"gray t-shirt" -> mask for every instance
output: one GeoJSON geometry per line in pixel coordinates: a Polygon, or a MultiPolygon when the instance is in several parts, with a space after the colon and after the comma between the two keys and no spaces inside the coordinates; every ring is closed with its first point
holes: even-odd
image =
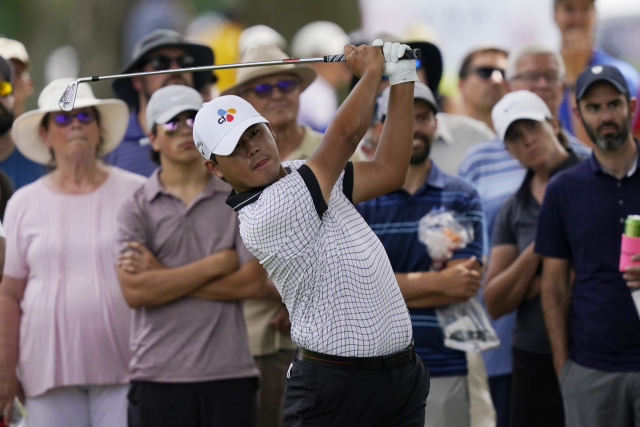
{"type": "MultiPolygon", "coordinates": [[[[517,245],[518,254],[522,253],[531,243],[535,241],[540,205],[529,189],[531,172],[528,172],[522,187],[505,201],[496,218],[493,235],[492,246],[503,245],[517,245]]],[[[513,332],[512,343],[513,347],[535,353],[551,355],[552,353],[542,311],[540,295],[533,298],[524,300],[518,308],[516,322],[513,332]]],[[[552,175],[578,163],[580,159],[571,151],[570,156],[553,171],[552,175]]]]}
{"type": "MultiPolygon", "coordinates": [[[[240,301],[217,301],[186,296],[158,306],[135,308],[133,318],[130,343],[132,354],[130,365],[132,379],[159,382],[197,382],[258,376],[258,372],[250,351],[240,301]]],[[[237,251],[239,266],[253,258],[240,239],[238,216],[224,203],[232,188],[217,178],[211,177],[207,186],[188,206],[165,190],[159,180],[158,169],[124,205],[118,216],[119,242],[136,241],[144,245],[167,267],[173,268],[192,263],[223,249],[233,249],[237,251]]]]}

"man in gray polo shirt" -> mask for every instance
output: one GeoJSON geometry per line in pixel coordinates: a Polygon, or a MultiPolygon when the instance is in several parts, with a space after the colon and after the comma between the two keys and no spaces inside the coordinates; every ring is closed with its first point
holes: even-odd
{"type": "Polygon", "coordinates": [[[413,82],[417,81],[414,61],[398,61],[407,47],[397,43],[384,45],[384,62],[381,50],[382,42],[377,40],[374,47],[346,45],[344,50],[348,66],[360,80],[337,112],[318,147],[307,160],[281,163],[274,135],[268,123],[247,101],[235,96],[223,96],[205,105],[195,118],[194,139],[210,172],[230,183],[235,190],[226,202],[239,212],[241,235],[248,249],[258,258],[269,273],[290,313],[292,339],[299,347],[297,357],[289,369],[284,403],[284,426],[423,426],[429,380],[427,370],[413,349],[410,317],[384,248],[352,204],[385,194],[402,186],[408,168],[412,142],[413,82]],[[383,70],[388,76],[392,87],[387,118],[376,155],[372,161],[347,163],[367,129],[383,70]]]}
{"type": "Polygon", "coordinates": [[[267,288],[266,274],[256,259],[249,254],[240,239],[236,214],[224,204],[230,189],[229,185],[207,173],[194,146],[192,132],[195,114],[202,104],[202,97],[193,89],[179,84],[159,89],[152,96],[146,110],[152,147],[158,153],[161,165],[124,206],[119,215],[119,238],[124,248],[118,260],[118,277],[127,303],[135,309],[131,335],[132,360],[130,364],[132,381],[129,397],[129,427],[156,427],[255,426],[255,396],[258,373],[248,346],[240,299],[261,296],[267,288]]]}

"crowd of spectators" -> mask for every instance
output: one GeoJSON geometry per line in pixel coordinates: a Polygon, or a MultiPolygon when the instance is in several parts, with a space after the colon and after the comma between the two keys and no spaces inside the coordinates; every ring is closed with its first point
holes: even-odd
{"type": "MultiPolygon", "coordinates": [[[[291,340],[289,312],[266,272],[241,241],[237,214],[225,203],[231,185],[206,171],[193,132],[195,116],[204,103],[220,95],[239,95],[269,121],[282,160],[308,160],[339,107],[341,93],[358,83],[344,64],[277,65],[238,69],[233,83],[218,88],[216,74],[205,70],[113,80],[114,99],[96,99],[88,84],[80,84],[74,110],[61,112],[57,102],[69,79],[51,81],[38,96],[37,109],[25,112],[25,100],[32,94],[34,65],[19,40],[0,39],[0,357],[0,413],[8,423],[16,398],[25,403],[29,427],[282,426],[285,387],[297,344],[291,340]]],[[[596,8],[594,0],[554,0],[554,17],[561,34],[560,50],[532,42],[509,52],[499,46],[477,46],[468,52],[459,69],[460,109],[438,91],[443,71],[442,53],[432,41],[398,40],[422,51],[414,93],[413,150],[403,188],[355,206],[385,248],[411,318],[415,348],[431,374],[425,427],[626,426],[640,425],[640,316],[633,304],[632,289],[640,286],[640,268],[619,272],[620,242],[626,216],[640,213],[639,143],[632,135],[637,116],[640,73],[632,66],[592,45],[596,8]],[[483,302],[501,346],[481,354],[450,348],[444,338],[437,309],[474,298],[483,302]],[[448,211],[471,228],[473,239],[445,260],[433,260],[418,233],[420,220],[434,210],[448,211]]],[[[155,30],[139,40],[121,73],[214,65],[215,51],[172,30],[155,30]]],[[[301,28],[290,44],[291,57],[313,57],[339,53],[345,44],[359,44],[333,22],[317,21],[301,28]]],[[[286,40],[274,30],[262,25],[246,29],[238,38],[239,63],[288,59],[286,40]]],[[[370,127],[351,161],[373,160],[384,127],[389,101],[389,82],[383,77],[370,127]]],[[[234,121],[235,109],[219,110],[220,120],[234,121]]]]}

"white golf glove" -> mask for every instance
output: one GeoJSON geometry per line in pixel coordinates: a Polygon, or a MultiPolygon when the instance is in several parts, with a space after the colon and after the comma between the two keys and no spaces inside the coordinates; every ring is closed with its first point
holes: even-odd
{"type": "Polygon", "coordinates": [[[385,69],[383,74],[389,77],[390,85],[411,82],[419,82],[416,72],[415,60],[399,60],[410,47],[405,44],[386,42],[388,43],[383,43],[381,39],[377,39],[372,44],[372,46],[382,46],[385,60],[385,69]]]}

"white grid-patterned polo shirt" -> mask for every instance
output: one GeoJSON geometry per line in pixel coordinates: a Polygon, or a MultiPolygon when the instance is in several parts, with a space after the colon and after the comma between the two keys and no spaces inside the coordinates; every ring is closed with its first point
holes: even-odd
{"type": "Polygon", "coordinates": [[[279,291],[289,311],[292,326],[291,335],[294,342],[303,348],[325,354],[349,357],[368,357],[392,354],[409,346],[412,338],[412,328],[407,308],[385,250],[380,241],[350,202],[353,186],[353,167],[350,162],[333,187],[328,206],[324,200],[320,187],[312,170],[301,161],[283,162],[289,175],[266,187],[228,196],[227,202],[239,215],[241,236],[247,248],[263,265],[279,291]]]}

